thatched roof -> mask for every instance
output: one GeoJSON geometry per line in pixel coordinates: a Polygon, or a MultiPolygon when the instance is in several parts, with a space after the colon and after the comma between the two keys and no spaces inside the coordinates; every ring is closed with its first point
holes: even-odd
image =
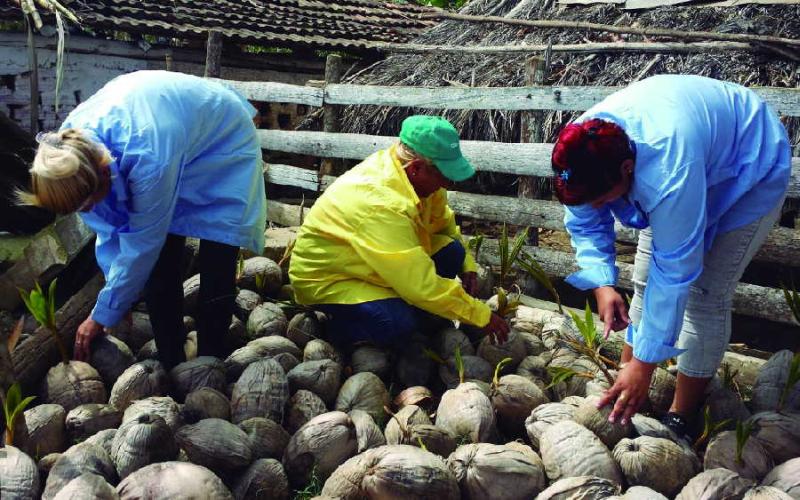
{"type": "MultiPolygon", "coordinates": [[[[732,7],[674,6],[644,11],[628,11],[611,4],[584,6],[562,6],[551,0],[472,0],[460,11],[465,14],[503,16],[510,18],[575,20],[626,26],[657,27],[688,30],[766,34],[800,39],[800,5],[743,5],[732,7]]],[[[692,54],[612,53],[580,54],[554,53],[546,85],[573,85],[623,86],[643,77],[661,73],[679,73],[703,75],[751,86],[766,85],[794,88],[800,84],[798,63],[774,54],[737,51],[692,54]]],[[[387,85],[439,86],[450,85],[487,86],[524,86],[525,55],[435,54],[395,54],[351,77],[347,83],[387,85]]],[[[412,43],[440,45],[500,45],[521,44],[602,42],[619,40],[644,41],[642,37],[581,30],[534,29],[497,23],[468,23],[461,21],[445,20],[416,38],[412,43]]],[[[463,139],[519,142],[519,112],[452,110],[443,114],[461,130],[463,139]]],[[[343,114],[343,131],[387,135],[395,135],[404,116],[418,112],[436,113],[436,111],[375,107],[348,107],[343,114]]],[[[546,140],[552,141],[556,132],[574,114],[552,111],[546,118],[546,140]]],[[[790,129],[795,145],[800,141],[800,129],[797,119],[791,119],[790,129]]]]}

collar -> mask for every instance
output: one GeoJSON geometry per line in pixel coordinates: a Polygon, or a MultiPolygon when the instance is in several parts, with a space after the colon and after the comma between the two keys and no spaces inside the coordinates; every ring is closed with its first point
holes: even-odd
{"type": "Polygon", "coordinates": [[[422,202],[409,180],[396,151],[397,147],[396,143],[389,148],[388,152],[390,156],[395,173],[398,178],[400,185],[403,189],[405,194],[410,198],[414,205],[418,205],[422,202]]]}

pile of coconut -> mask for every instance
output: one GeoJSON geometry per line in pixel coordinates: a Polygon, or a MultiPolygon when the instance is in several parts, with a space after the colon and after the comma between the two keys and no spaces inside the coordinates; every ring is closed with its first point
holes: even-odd
{"type": "Polygon", "coordinates": [[[15,423],[13,441],[0,450],[0,498],[5,499],[172,499],[176,498],[251,499],[319,498],[324,499],[401,498],[539,500],[570,499],[800,499],[800,387],[786,389],[793,353],[777,352],[765,365],[751,391],[738,387],[733,376],[722,376],[712,382],[701,421],[706,431],[694,444],[685,441],[658,422],[670,405],[676,381],[672,369],[658,367],[650,390],[650,403],[626,425],[608,423],[608,409],[598,410],[594,402],[608,384],[619,345],[598,348],[610,365],[602,368],[562,339],[576,336],[575,320],[560,313],[520,306],[506,309],[513,328],[507,343],[495,346],[474,329],[450,327],[411,339],[399,353],[364,344],[346,357],[326,340],[323,316],[278,302],[286,295],[285,270],[265,257],[246,259],[238,279],[239,290],[228,338],[233,353],[225,359],[197,357],[194,327],[199,278],[193,275],[185,283],[187,361],[166,372],[159,362],[147,315],[136,311],[132,325],[93,343],[90,363],[59,363],[50,370],[32,407],[15,423]],[[576,377],[555,377],[569,369],[576,377]]]}

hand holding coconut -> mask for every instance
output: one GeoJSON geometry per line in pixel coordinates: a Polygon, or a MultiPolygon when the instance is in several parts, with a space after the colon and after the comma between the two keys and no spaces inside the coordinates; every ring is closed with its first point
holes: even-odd
{"type": "Polygon", "coordinates": [[[502,344],[507,341],[510,328],[506,320],[493,311],[488,322],[482,329],[488,336],[492,344],[502,344]]]}
{"type": "Polygon", "coordinates": [[[609,404],[613,404],[613,409],[609,417],[610,422],[615,423],[619,420],[622,425],[626,424],[647,399],[652,374],[656,367],[655,364],[643,362],[633,357],[621,370],[613,386],[605,392],[597,404],[597,408],[602,408],[609,404]]]}
{"type": "Polygon", "coordinates": [[[74,359],[79,361],[88,362],[91,354],[90,347],[93,340],[100,335],[104,334],[104,326],[96,321],[90,315],[77,329],[74,347],[74,359]]]}

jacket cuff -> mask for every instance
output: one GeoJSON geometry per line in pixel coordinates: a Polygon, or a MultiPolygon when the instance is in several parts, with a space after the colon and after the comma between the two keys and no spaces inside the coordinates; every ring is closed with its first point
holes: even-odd
{"type": "MultiPolygon", "coordinates": [[[[652,340],[645,337],[638,336],[633,343],[633,356],[640,361],[648,363],[659,363],[684,353],[687,349],[682,349],[676,348],[672,345],[668,345],[656,340],[652,340]]],[[[629,333],[632,329],[632,333],[625,336],[632,338],[637,336],[636,332],[632,325],[629,325],[629,333]]]]}
{"type": "Polygon", "coordinates": [[[572,286],[581,290],[587,290],[597,288],[603,286],[615,286],[617,282],[619,271],[618,266],[595,266],[582,269],[568,276],[565,281],[572,286]]]}
{"type": "Polygon", "coordinates": [[[112,327],[119,323],[126,312],[123,310],[113,309],[99,302],[95,306],[91,314],[92,319],[106,327],[112,327]]]}
{"type": "Polygon", "coordinates": [[[469,323],[480,328],[485,327],[489,323],[491,315],[491,310],[488,305],[478,300],[474,300],[474,305],[473,310],[468,319],[469,323]]]}

